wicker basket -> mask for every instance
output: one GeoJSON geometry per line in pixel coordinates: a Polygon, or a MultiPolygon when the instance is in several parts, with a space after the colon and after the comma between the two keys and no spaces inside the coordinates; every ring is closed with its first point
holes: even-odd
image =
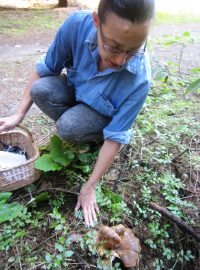
{"type": "Polygon", "coordinates": [[[6,169],[0,169],[0,191],[9,191],[17,189],[27,185],[39,179],[40,175],[40,171],[36,170],[34,166],[34,162],[39,156],[39,151],[36,145],[33,141],[32,134],[24,127],[20,126],[15,129],[11,131],[0,134],[0,141],[7,144],[14,146],[18,146],[26,151],[28,158],[26,163],[21,165],[6,169]]]}

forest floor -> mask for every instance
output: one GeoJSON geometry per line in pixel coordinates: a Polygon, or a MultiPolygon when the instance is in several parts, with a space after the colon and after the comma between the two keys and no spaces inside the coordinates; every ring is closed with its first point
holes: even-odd
{"type": "MultiPolygon", "coordinates": [[[[23,91],[27,84],[31,75],[35,62],[42,54],[46,52],[61,22],[72,12],[79,7],[69,7],[67,8],[58,8],[47,10],[0,10],[0,55],[0,117],[10,115],[14,113],[18,107],[22,96],[23,91]]],[[[180,64],[180,73],[187,74],[191,68],[200,66],[200,58],[198,57],[200,50],[200,43],[195,41],[200,41],[199,23],[192,19],[186,25],[183,17],[174,22],[155,24],[152,29],[149,43],[154,43],[154,49],[149,48],[153,67],[159,62],[161,64],[169,62],[180,64]],[[189,32],[191,37],[190,42],[184,40],[182,33],[189,32]],[[167,46],[163,47],[163,43],[169,40],[173,46],[167,46]]],[[[28,125],[36,136],[40,138],[38,142],[43,144],[43,134],[46,139],[46,130],[37,126],[49,120],[33,106],[29,112],[29,116],[26,120],[28,125]]]]}
{"type": "MultiPolygon", "coordinates": [[[[66,17],[73,11],[79,9],[78,7],[68,7],[66,8],[57,8],[46,10],[17,10],[19,9],[0,10],[0,117],[11,115],[17,110],[24,90],[28,82],[36,60],[44,53],[46,52],[59,26],[66,17]]],[[[148,44],[153,69],[153,73],[160,69],[170,76],[175,74],[180,80],[187,77],[189,82],[192,76],[191,69],[200,67],[200,21],[198,17],[194,16],[170,15],[160,14],[157,21],[152,29],[148,44]]],[[[49,144],[50,137],[55,131],[54,123],[47,117],[33,104],[23,123],[32,132],[36,142],[40,145],[49,144]]],[[[162,266],[162,262],[157,261],[157,266],[152,267],[151,257],[155,256],[155,250],[151,251],[144,244],[143,249],[144,257],[140,270],[167,270],[171,269],[198,270],[200,266],[198,252],[196,265],[188,266],[184,266],[178,263],[180,254],[174,260],[170,267],[162,266]],[[149,263],[145,263],[146,258],[149,263]]],[[[114,165],[106,177],[113,179],[117,177],[120,183],[124,179],[124,185],[128,184],[125,180],[131,177],[125,165],[129,166],[131,161],[127,161],[127,157],[134,157],[134,152],[126,147],[126,152],[116,159],[116,166],[114,165]],[[117,167],[118,163],[122,166],[123,172],[117,167]],[[122,165],[123,158],[129,163],[122,165]]],[[[178,160],[178,164],[182,171],[178,170],[177,175],[181,175],[180,178],[184,177],[190,174],[190,185],[192,182],[192,172],[195,171],[196,183],[195,190],[183,195],[189,198],[193,196],[196,198],[195,204],[200,203],[198,197],[200,188],[199,177],[199,167],[189,167],[186,160],[178,160]]],[[[186,101],[190,103],[193,110],[187,115],[197,123],[200,119],[199,108],[200,97],[199,93],[179,93],[180,97],[178,110],[181,111],[181,106],[186,106],[187,111],[186,101]]],[[[7,264],[7,258],[13,258],[15,251],[14,246],[10,255],[8,251],[0,255],[0,259],[6,264],[5,268],[0,268],[4,270],[15,269],[69,269],[52,266],[48,268],[42,268],[44,263],[38,264],[38,268],[33,266],[37,259],[31,263],[23,261],[22,268],[19,263],[11,260],[7,264]]],[[[157,137],[152,139],[152,133],[148,138],[148,134],[142,143],[148,146],[151,142],[156,143],[157,137]]],[[[159,164],[149,163],[152,168],[163,173],[166,168],[159,164]]],[[[42,235],[43,231],[41,229],[40,234],[43,239],[45,245],[51,237],[51,232],[48,231],[49,235],[42,235]]],[[[142,225],[138,223],[138,229],[137,233],[144,241],[143,229],[142,225]]],[[[85,268],[73,267],[73,263],[70,269],[97,269],[86,263],[85,268]]],[[[148,129],[150,122],[146,122],[145,117],[140,124],[144,128],[148,129]]],[[[181,137],[182,142],[189,145],[189,134],[184,138],[181,137]]],[[[17,201],[17,194],[24,198],[27,196],[23,192],[14,194],[14,197],[17,201]]],[[[180,83],[173,80],[175,90],[180,83]]],[[[173,129],[173,125],[167,124],[166,129],[173,129]]],[[[135,147],[142,156],[143,144],[141,149],[135,147]]],[[[35,242],[40,248],[40,239],[36,239],[35,242]]],[[[34,239],[34,231],[29,235],[30,239],[34,239]]],[[[186,124],[182,124],[181,127],[185,133],[186,124]]],[[[194,219],[195,221],[200,215],[198,210],[194,219]]],[[[171,101],[166,100],[166,110],[171,101]]],[[[68,222],[73,222],[73,218],[70,215],[68,222]]],[[[179,157],[179,151],[175,151],[174,155],[179,157]]],[[[78,253],[75,262],[79,261],[80,257],[78,253]]],[[[170,115],[175,115],[174,111],[170,109],[170,115]]],[[[197,250],[200,246],[196,246],[190,250],[197,250]]],[[[197,226],[198,232],[200,229],[199,220],[197,226]]],[[[162,116],[158,118],[162,125],[162,116]]],[[[54,214],[54,218],[58,220],[58,215],[54,214]]],[[[166,257],[167,248],[163,252],[166,257]]],[[[50,250],[52,247],[52,241],[49,245],[50,250]]],[[[190,189],[188,185],[184,192],[190,189]]],[[[182,118],[181,113],[176,116],[182,118]]],[[[37,251],[34,246],[33,253],[37,251]]],[[[188,114],[184,110],[183,115],[188,114]]],[[[141,164],[145,164],[144,159],[141,164]]],[[[173,138],[168,137],[169,141],[173,138]]],[[[74,206],[73,199],[71,204],[74,206]]],[[[159,111],[159,102],[157,105],[159,111]]],[[[196,145],[200,143],[195,141],[196,145]]],[[[23,252],[22,260],[25,253],[23,252]]],[[[20,250],[24,248],[20,246],[20,250]]],[[[147,195],[148,189],[145,194],[147,195]]]]}

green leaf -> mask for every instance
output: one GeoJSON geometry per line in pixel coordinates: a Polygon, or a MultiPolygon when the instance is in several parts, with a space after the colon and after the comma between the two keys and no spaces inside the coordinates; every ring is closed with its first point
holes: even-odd
{"type": "Polygon", "coordinates": [[[85,163],[89,162],[89,160],[91,156],[91,154],[89,153],[83,153],[78,155],[78,159],[82,162],[85,163]]]}
{"type": "Polygon", "coordinates": [[[21,238],[26,235],[26,231],[25,230],[21,230],[17,232],[15,236],[18,238],[21,238]]]}
{"type": "Polygon", "coordinates": [[[63,252],[64,250],[64,246],[58,243],[55,243],[55,247],[59,252],[63,252]]]}
{"type": "Polygon", "coordinates": [[[7,202],[12,195],[12,193],[10,192],[1,192],[0,195],[0,204],[7,202]]]}
{"type": "Polygon", "coordinates": [[[79,153],[85,153],[89,151],[90,149],[90,148],[89,144],[84,144],[80,145],[78,149],[79,149],[79,153]]]}
{"type": "Polygon", "coordinates": [[[191,72],[200,72],[200,67],[198,67],[190,69],[191,72]]]}
{"type": "Polygon", "coordinates": [[[191,83],[190,84],[187,88],[187,92],[190,91],[196,91],[200,89],[200,79],[198,79],[196,80],[191,83]]]}
{"type": "Polygon", "coordinates": [[[72,151],[68,151],[64,153],[64,157],[69,160],[73,160],[75,156],[75,155],[72,151]]]}
{"type": "Polygon", "coordinates": [[[73,251],[65,251],[64,254],[65,257],[71,257],[73,255],[73,251]]]}
{"type": "Polygon", "coordinates": [[[51,261],[51,256],[48,252],[45,256],[45,259],[47,263],[50,263],[51,261]]]}
{"type": "Polygon", "coordinates": [[[15,218],[21,214],[24,208],[24,207],[17,203],[13,203],[9,204],[4,204],[0,205],[0,223],[4,223],[3,222],[11,220],[15,218]]]}
{"type": "Polygon", "coordinates": [[[48,192],[44,192],[35,197],[35,201],[37,202],[41,202],[48,201],[49,200],[49,196],[48,192]]]}
{"type": "Polygon", "coordinates": [[[190,36],[190,32],[186,31],[185,33],[184,31],[182,35],[186,37],[189,37],[190,36]]]}
{"type": "Polygon", "coordinates": [[[165,71],[159,68],[157,68],[153,70],[153,75],[152,73],[153,78],[155,81],[159,81],[164,82],[166,79],[168,75],[165,71]]]}
{"type": "Polygon", "coordinates": [[[63,229],[63,226],[60,224],[58,224],[55,228],[56,231],[59,231],[63,229]]]}
{"type": "Polygon", "coordinates": [[[50,156],[54,159],[58,157],[62,157],[64,152],[63,144],[62,140],[57,136],[55,135],[51,137],[50,142],[50,156]]]}
{"type": "Polygon", "coordinates": [[[54,159],[55,162],[63,166],[66,166],[70,164],[71,162],[72,161],[67,159],[64,157],[58,157],[54,159]]]}
{"type": "Polygon", "coordinates": [[[88,165],[79,165],[73,164],[73,168],[76,168],[82,170],[82,172],[87,173],[91,172],[90,171],[90,166],[88,165]]]}
{"type": "Polygon", "coordinates": [[[62,236],[63,237],[59,237],[59,242],[62,244],[64,244],[65,240],[66,239],[62,236]]]}
{"type": "Polygon", "coordinates": [[[52,171],[54,171],[62,169],[62,167],[58,164],[55,163],[52,157],[48,154],[45,154],[43,155],[35,161],[35,168],[41,170],[45,172],[52,171]]]}
{"type": "Polygon", "coordinates": [[[63,259],[62,255],[61,254],[57,254],[56,257],[56,259],[60,261],[60,263],[63,259]]]}

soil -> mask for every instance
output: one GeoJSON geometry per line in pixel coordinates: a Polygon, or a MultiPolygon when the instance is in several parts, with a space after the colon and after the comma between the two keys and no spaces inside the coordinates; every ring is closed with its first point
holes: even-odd
{"type": "MultiPolygon", "coordinates": [[[[0,33],[0,113],[0,117],[11,115],[16,111],[21,99],[23,91],[27,84],[31,73],[34,68],[35,61],[46,51],[55,34],[55,31],[50,29],[33,29],[22,35],[0,33]]],[[[188,74],[191,68],[200,66],[200,58],[198,57],[200,50],[200,43],[194,42],[183,45],[185,46],[179,45],[167,46],[155,45],[153,51],[150,51],[152,60],[152,65],[154,66],[158,63],[170,61],[177,63],[180,63],[180,72],[188,74]]],[[[36,140],[39,144],[43,144],[48,138],[49,134],[54,131],[54,123],[49,119],[34,105],[33,105],[25,119],[25,125],[31,129],[36,140]]],[[[199,35],[199,24],[185,24],[183,25],[156,25],[153,27],[150,39],[157,40],[165,35],[180,35],[187,30],[192,36],[199,35]]],[[[78,7],[70,7],[66,8],[49,9],[48,13],[56,13],[57,18],[64,20],[64,17],[78,7]]],[[[14,18],[21,12],[23,12],[23,17],[28,16],[24,11],[16,10],[9,10],[8,15],[14,18]]]]}
{"type": "MultiPolygon", "coordinates": [[[[32,28],[26,33],[22,35],[0,33],[0,117],[11,115],[15,112],[21,100],[23,91],[28,82],[31,72],[34,68],[35,61],[44,53],[45,53],[55,34],[55,30],[45,29],[36,29],[32,28]]],[[[181,64],[180,65],[180,74],[189,74],[189,70],[194,67],[200,67],[200,61],[199,55],[200,49],[200,43],[194,42],[183,45],[176,45],[164,47],[160,45],[155,45],[152,51],[150,47],[150,52],[152,60],[152,66],[154,67],[161,63],[166,63],[169,61],[181,64]]],[[[55,127],[53,122],[47,117],[34,105],[33,105],[24,121],[25,126],[29,128],[38,144],[43,144],[49,141],[49,136],[55,132],[55,127]]],[[[156,25],[153,27],[150,39],[156,40],[163,37],[165,35],[180,35],[186,31],[195,36],[199,34],[199,24],[186,24],[182,25],[156,25]]],[[[76,8],[69,7],[64,9],[52,9],[47,12],[52,13],[56,13],[58,18],[64,19],[66,16],[76,8]]],[[[23,18],[27,16],[24,11],[16,10],[8,10],[8,16],[15,18],[18,14],[23,12],[23,18]]],[[[114,168],[114,170],[110,172],[110,178],[114,178],[121,173],[114,168]]],[[[145,256],[144,257],[147,262],[151,260],[147,249],[145,256]]],[[[59,186],[58,181],[59,177],[54,177],[55,182],[55,186],[59,186]]],[[[75,202],[72,201],[73,206],[67,206],[66,209],[74,209],[75,202]]],[[[52,177],[48,175],[47,181],[43,183],[43,188],[52,177]]],[[[69,212],[68,216],[73,218],[73,214],[69,212]]],[[[48,237],[48,235],[42,232],[43,237],[48,237]]],[[[148,270],[153,269],[149,265],[148,270]]],[[[145,245],[143,248],[145,254],[145,245]]],[[[144,234],[143,230],[140,235],[144,234]]],[[[59,181],[62,182],[62,177],[59,181]]],[[[187,270],[195,268],[188,268],[187,270]]]]}

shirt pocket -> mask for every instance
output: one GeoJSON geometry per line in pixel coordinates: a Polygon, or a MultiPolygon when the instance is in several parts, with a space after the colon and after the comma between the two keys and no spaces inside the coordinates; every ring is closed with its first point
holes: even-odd
{"type": "Polygon", "coordinates": [[[75,86],[76,81],[77,77],[77,72],[78,74],[77,70],[72,69],[68,68],[67,69],[67,77],[68,85],[71,86],[75,86]]]}
{"type": "Polygon", "coordinates": [[[99,107],[99,109],[103,115],[110,117],[113,117],[115,113],[120,109],[115,107],[114,106],[108,98],[104,95],[100,95],[97,102],[99,107]]]}

